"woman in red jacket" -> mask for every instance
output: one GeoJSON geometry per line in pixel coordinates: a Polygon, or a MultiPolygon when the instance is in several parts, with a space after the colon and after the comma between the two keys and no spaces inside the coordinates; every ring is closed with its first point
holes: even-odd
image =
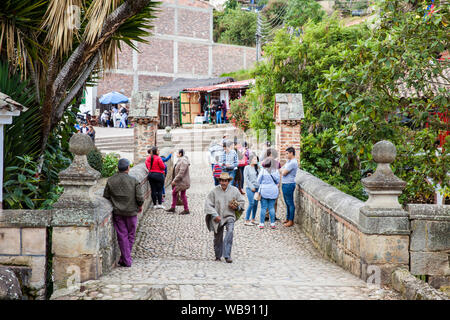
{"type": "Polygon", "coordinates": [[[164,183],[165,179],[164,174],[165,166],[159,154],[159,149],[155,146],[150,149],[150,156],[146,159],[145,163],[148,170],[148,178],[151,188],[151,195],[155,210],[156,209],[163,209],[162,202],[162,196],[164,183]]]}

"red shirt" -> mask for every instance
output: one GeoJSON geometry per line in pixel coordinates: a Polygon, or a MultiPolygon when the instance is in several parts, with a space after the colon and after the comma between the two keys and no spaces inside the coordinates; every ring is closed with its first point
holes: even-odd
{"type": "Polygon", "coordinates": [[[165,170],[165,166],[160,156],[156,155],[154,155],[153,158],[153,165],[150,169],[151,159],[152,156],[148,156],[148,157],[145,162],[146,166],[150,173],[151,172],[156,172],[164,174],[165,170]]]}

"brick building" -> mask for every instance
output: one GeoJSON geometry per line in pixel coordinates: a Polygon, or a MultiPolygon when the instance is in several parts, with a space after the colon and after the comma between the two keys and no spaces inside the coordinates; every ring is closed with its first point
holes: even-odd
{"type": "Polygon", "coordinates": [[[224,73],[251,67],[256,60],[256,48],[219,44],[213,42],[213,6],[207,2],[198,0],[163,0],[154,23],[153,35],[149,39],[149,44],[137,43],[140,53],[133,50],[125,45],[119,55],[117,69],[105,73],[105,77],[91,93],[93,99],[111,91],[122,91],[126,96],[131,96],[133,92],[152,89],[168,83],[177,78],[184,78],[199,79],[216,77],[224,73]]]}

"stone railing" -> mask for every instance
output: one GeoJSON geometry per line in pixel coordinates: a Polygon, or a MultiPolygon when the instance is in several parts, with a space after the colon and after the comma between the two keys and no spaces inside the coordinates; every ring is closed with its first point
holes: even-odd
{"type": "Polygon", "coordinates": [[[413,275],[418,275],[427,276],[427,282],[432,286],[436,288],[450,288],[450,206],[446,205],[437,205],[409,204],[406,209],[409,213],[411,226],[410,251],[410,270],[413,275]]]}
{"type": "Polygon", "coordinates": [[[362,279],[373,282],[390,283],[392,272],[399,268],[405,268],[415,275],[429,275],[434,287],[448,285],[450,244],[449,229],[450,223],[449,206],[425,205],[408,205],[405,211],[398,202],[398,197],[406,184],[393,174],[389,164],[395,160],[396,152],[395,147],[386,140],[376,144],[373,149],[373,157],[378,166],[375,173],[362,181],[370,198],[365,202],[359,200],[342,192],[304,171],[299,170],[296,179],[297,184],[295,221],[312,241],[317,249],[325,256],[362,279]]]}
{"type": "MultiPolygon", "coordinates": [[[[112,221],[112,203],[103,197],[104,186],[99,183],[100,174],[88,165],[86,155],[94,145],[88,135],[76,134],[70,139],[70,150],[74,155],[74,159],[70,167],[60,173],[60,183],[64,188],[64,192],[52,210],[0,210],[0,264],[11,268],[18,276],[30,299],[44,299],[47,295],[47,274],[52,274],[54,291],[97,278],[113,269],[119,258],[120,254],[112,221]]],[[[147,177],[147,170],[144,163],[139,163],[130,170],[129,174],[141,182],[145,198],[142,212],[138,216],[139,222],[144,212],[151,207],[151,192],[147,177]]],[[[166,156],[173,152],[169,131],[165,144],[161,149],[161,155],[166,156]]],[[[167,162],[168,172],[166,184],[170,184],[173,163],[172,159],[167,162]]]]}

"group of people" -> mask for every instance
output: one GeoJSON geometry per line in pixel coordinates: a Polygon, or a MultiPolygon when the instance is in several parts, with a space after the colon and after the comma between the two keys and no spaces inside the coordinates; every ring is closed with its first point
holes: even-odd
{"type": "Polygon", "coordinates": [[[219,185],[220,175],[225,172],[229,175],[231,179],[230,184],[236,187],[242,195],[247,194],[249,205],[246,212],[245,225],[249,226],[258,224],[260,229],[264,228],[264,222],[267,216],[270,220],[270,224],[271,228],[275,228],[277,200],[280,193],[280,186],[287,209],[287,214],[283,225],[290,228],[294,223],[294,219],[295,207],[293,199],[293,195],[295,187],[295,177],[298,168],[298,164],[295,158],[295,149],[291,147],[286,150],[288,160],[282,168],[280,164],[276,159],[276,151],[269,147],[261,156],[262,161],[260,161],[260,157],[250,150],[246,142],[240,143],[235,139],[233,143],[224,136],[221,144],[216,140],[211,143],[209,150],[212,173],[215,185],[219,185]],[[256,215],[259,202],[261,203],[261,211],[259,225],[255,220],[256,215]]]}
{"type": "MultiPolygon", "coordinates": [[[[162,204],[165,197],[165,181],[167,174],[167,165],[164,163],[171,159],[171,154],[166,157],[160,156],[159,150],[156,146],[148,150],[149,155],[146,160],[145,163],[148,170],[148,178],[151,188],[151,195],[153,204],[155,209],[164,209],[162,204]]],[[[190,175],[189,170],[190,162],[183,149],[177,151],[177,160],[173,169],[171,185],[172,187],[172,204],[170,208],[166,210],[167,212],[174,213],[179,197],[180,197],[184,207],[184,209],[180,214],[185,215],[190,214],[186,192],[190,187],[190,175]]]]}
{"type": "Polygon", "coordinates": [[[227,112],[229,111],[229,107],[226,102],[225,100],[211,100],[211,101],[210,105],[206,100],[203,106],[203,112],[206,122],[209,123],[217,124],[228,123],[227,112]]]}
{"type": "MultiPolygon", "coordinates": [[[[291,147],[286,149],[288,160],[282,167],[276,159],[275,150],[268,148],[262,156],[262,163],[258,156],[250,150],[245,142],[241,145],[238,141],[231,142],[224,137],[222,141],[222,149],[216,141],[210,147],[215,186],[208,194],[206,198],[204,208],[206,216],[205,221],[209,231],[214,231],[214,250],[216,261],[220,261],[224,256],[226,263],[232,263],[231,253],[233,240],[234,226],[238,216],[244,212],[245,208],[244,194],[247,195],[249,204],[245,216],[245,226],[257,225],[263,230],[267,211],[269,215],[271,228],[275,228],[275,220],[276,202],[280,192],[280,184],[287,210],[284,226],[289,227],[293,225],[295,207],[293,198],[295,187],[295,176],[298,168],[298,164],[295,158],[295,149],[291,147]],[[259,201],[261,205],[259,224],[255,221],[259,201]],[[244,184],[245,191],[241,190],[244,184]]],[[[118,165],[118,173],[108,179],[104,191],[104,197],[111,200],[113,207],[113,224],[116,231],[121,255],[118,266],[130,267],[132,263],[131,252],[135,237],[137,218],[137,214],[142,211],[144,197],[139,181],[129,175],[130,163],[127,159],[120,159],[118,165]]],[[[159,149],[155,146],[148,150],[149,155],[145,162],[148,172],[148,178],[151,188],[151,197],[155,209],[164,209],[162,205],[165,192],[164,186],[167,173],[166,163],[172,156],[164,157],[160,156],[159,149]]],[[[186,192],[190,187],[190,162],[183,149],[177,151],[177,160],[174,166],[171,183],[172,189],[172,205],[166,211],[173,214],[180,198],[185,209],[179,214],[190,214],[186,192]]]]}
{"type": "Polygon", "coordinates": [[[77,133],[81,133],[86,134],[92,139],[93,143],[95,143],[95,135],[96,133],[93,126],[91,125],[87,126],[86,123],[83,123],[81,127],[78,124],[74,127],[77,129],[77,133]]]}
{"type": "Polygon", "coordinates": [[[128,111],[126,107],[121,105],[120,110],[114,104],[112,108],[111,108],[111,110],[104,110],[102,114],[101,115],[100,120],[103,126],[106,127],[112,127],[127,128],[128,126],[128,111]]]}

